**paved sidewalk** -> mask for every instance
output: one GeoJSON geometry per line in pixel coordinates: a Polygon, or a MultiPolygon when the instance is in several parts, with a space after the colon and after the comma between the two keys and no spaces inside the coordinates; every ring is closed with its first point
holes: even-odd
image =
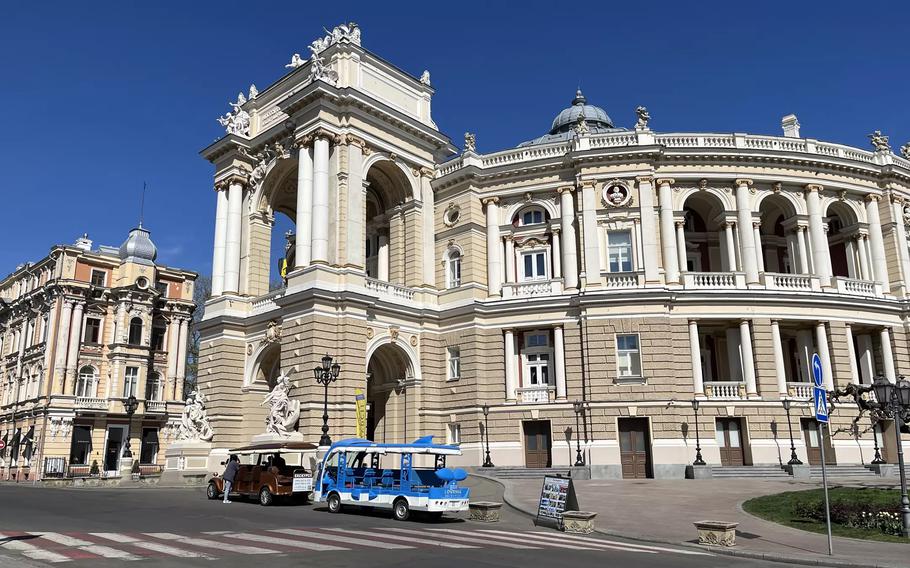
{"type": "MultiPolygon", "coordinates": [[[[619,536],[667,542],[692,544],[698,542],[693,522],[701,520],[715,520],[739,522],[737,544],[733,552],[802,564],[899,567],[906,568],[910,563],[910,544],[865,541],[838,537],[834,538],[834,557],[827,556],[827,536],[790,528],[760,519],[744,512],[741,507],[742,502],[761,495],[820,487],[820,483],[813,481],[733,479],[711,479],[707,480],[579,480],[574,482],[580,509],[598,512],[596,523],[599,531],[619,536]]],[[[535,515],[542,479],[528,480],[497,480],[505,485],[505,501],[528,514],[535,515]]],[[[841,483],[841,485],[882,486],[880,482],[841,483]]]]}

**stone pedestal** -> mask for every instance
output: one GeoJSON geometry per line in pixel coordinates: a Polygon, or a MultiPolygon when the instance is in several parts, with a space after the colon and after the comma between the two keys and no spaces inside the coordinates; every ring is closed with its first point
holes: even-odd
{"type": "Polygon", "coordinates": [[[286,436],[273,433],[264,433],[253,436],[251,442],[254,444],[274,442],[274,443],[289,442],[303,442],[304,440],[303,434],[299,432],[293,432],[286,436]]]}
{"type": "Polygon", "coordinates": [[[869,469],[878,475],[884,477],[899,476],[899,470],[897,464],[890,464],[887,463],[883,464],[873,464],[869,465],[869,469]]]}
{"type": "Polygon", "coordinates": [[[699,544],[730,547],[735,546],[735,531],[738,523],[715,521],[700,521],[694,523],[698,533],[699,544]]]}
{"type": "Polygon", "coordinates": [[[798,479],[809,479],[811,476],[811,468],[807,465],[804,464],[800,465],[784,465],[783,469],[789,473],[793,478],[798,479]]]}
{"type": "Polygon", "coordinates": [[[165,452],[166,461],[165,468],[161,476],[161,484],[175,483],[191,485],[204,484],[210,474],[216,472],[210,468],[209,458],[212,448],[211,443],[197,440],[186,440],[172,443],[165,452]]]}
{"type": "Polygon", "coordinates": [[[707,465],[687,465],[685,475],[686,479],[709,479],[713,477],[713,466],[707,465]]]}
{"type": "Polygon", "coordinates": [[[470,519],[474,521],[485,522],[499,522],[500,518],[502,503],[498,502],[473,502],[469,503],[469,507],[470,519]]]}
{"type": "Polygon", "coordinates": [[[567,511],[562,514],[563,522],[563,531],[568,533],[589,534],[594,531],[594,520],[597,514],[596,512],[576,511],[567,511]]]}

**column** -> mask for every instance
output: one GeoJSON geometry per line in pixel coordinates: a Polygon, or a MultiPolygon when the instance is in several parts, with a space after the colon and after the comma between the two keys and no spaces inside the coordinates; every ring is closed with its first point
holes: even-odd
{"type": "Polygon", "coordinates": [[[504,348],[505,392],[505,401],[511,401],[516,399],[516,378],[515,368],[516,358],[514,336],[513,329],[505,330],[504,337],[504,348]]]}
{"type": "Polygon", "coordinates": [[[53,389],[52,394],[61,394],[65,393],[65,372],[67,353],[67,342],[70,329],[73,305],[73,301],[65,298],[61,298],[61,310],[58,319],[54,351],[53,389]]]}
{"type": "Polygon", "coordinates": [[[827,339],[827,334],[826,327],[824,322],[818,322],[816,325],[816,346],[818,354],[821,360],[823,372],[824,385],[827,390],[834,390],[834,378],[833,378],[827,339]]]}
{"type": "Polygon", "coordinates": [[[578,289],[578,274],[577,241],[574,223],[575,217],[575,207],[571,187],[564,187],[557,190],[560,194],[560,229],[562,234],[561,245],[561,261],[566,289],[578,289]]]}
{"type": "Polygon", "coordinates": [[[872,384],[875,376],[874,356],[871,336],[867,334],[862,334],[857,336],[857,347],[860,354],[859,364],[860,380],[861,384],[872,384]]]}
{"type": "Polygon", "coordinates": [[[885,250],[878,205],[881,197],[877,195],[866,195],[866,209],[874,279],[882,284],[883,292],[890,293],[890,285],[887,267],[885,250]]]}
{"type": "Polygon", "coordinates": [[[811,243],[811,253],[813,261],[813,271],[819,278],[822,287],[831,287],[831,276],[830,259],[827,240],[822,219],[820,193],[824,187],[816,184],[808,184],[806,188],[805,196],[807,204],[807,211],[809,218],[809,235],[811,243]]]}
{"type": "Polygon", "coordinates": [[[176,316],[172,316],[171,320],[168,326],[167,337],[168,335],[168,366],[164,393],[173,393],[177,382],[177,366],[179,346],[180,324],[176,316]]]}
{"type": "Polygon", "coordinates": [[[677,252],[674,237],[674,216],[671,187],[675,180],[667,178],[657,179],[658,191],[660,230],[660,237],[662,248],[662,259],[667,283],[680,283],[680,269],[685,270],[686,264],[679,264],[679,259],[683,258],[685,251],[677,252]]]}
{"type": "Polygon", "coordinates": [[[856,240],[855,249],[856,247],[859,257],[859,268],[860,266],[859,276],[862,280],[871,281],[872,279],[867,251],[866,235],[862,234],[858,234],[856,240]]]}
{"type": "Polygon", "coordinates": [[[798,252],[799,274],[810,274],[810,269],[805,232],[806,228],[803,226],[798,226],[796,231],[798,252]]]}
{"type": "Polygon", "coordinates": [[[63,387],[63,392],[72,391],[75,385],[76,367],[78,359],[79,348],[81,344],[81,332],[83,321],[84,302],[76,301],[74,307],[71,321],[66,362],[66,376],[63,387]]]}
{"type": "Polygon", "coordinates": [[[740,331],[741,359],[743,371],[743,378],[746,384],[747,396],[757,396],[757,392],[754,361],[750,327],[750,321],[745,319],[740,321],[740,331]]]}
{"type": "Polygon", "coordinates": [[[700,343],[699,338],[697,320],[689,320],[688,325],[689,330],[690,352],[691,361],[693,376],[693,388],[695,396],[704,396],[703,373],[701,362],[700,343]]]}
{"type": "Polygon", "coordinates": [[[848,274],[849,278],[861,278],[861,269],[858,262],[858,255],[856,250],[856,244],[855,240],[852,236],[845,239],[844,243],[845,247],[845,254],[847,262],[848,274]]]}
{"type": "MultiPolygon", "coordinates": [[[[504,237],[505,241],[505,282],[516,282],[517,280],[515,262],[515,256],[514,241],[511,235],[507,235],[504,237]]],[[[559,256],[554,254],[554,263],[557,256],[559,256]]],[[[554,270],[554,278],[555,276],[555,268],[554,270]]]]}
{"type": "Polygon", "coordinates": [[[852,327],[850,323],[846,323],[845,326],[845,333],[848,350],[849,365],[851,376],[851,383],[860,384],[860,381],[856,357],[854,340],[852,332],[852,327]]]}
{"type": "Polygon", "coordinates": [[[390,260],[389,255],[389,237],[384,233],[380,233],[377,238],[378,243],[377,258],[377,279],[384,282],[389,282],[389,264],[390,260]]]}
{"type": "Polygon", "coordinates": [[[227,233],[228,195],[226,188],[216,186],[215,190],[216,194],[216,214],[214,238],[213,264],[212,271],[212,297],[220,296],[223,292],[224,286],[225,252],[227,233]]]}
{"type": "Polygon", "coordinates": [[[600,242],[596,217],[597,204],[597,194],[592,181],[586,181],[581,184],[584,239],[584,264],[586,276],[586,286],[596,286],[601,283],[600,242]]]}
{"type": "Polygon", "coordinates": [[[231,180],[228,191],[228,207],[225,254],[224,287],[224,292],[230,292],[239,293],[239,287],[241,244],[243,184],[237,180],[231,180]]]}
{"type": "Polygon", "coordinates": [[[758,222],[753,222],[753,227],[755,247],[757,267],[758,272],[765,272],[764,256],[763,252],[760,229],[762,223],[758,222]]]}
{"type": "Polygon", "coordinates": [[[755,233],[752,220],[752,212],[749,197],[749,189],[753,182],[749,179],[737,179],[735,183],[737,187],[736,192],[737,223],[739,243],[741,248],[740,255],[747,283],[758,283],[758,276],[757,259],[755,233]]]}
{"type": "Polygon", "coordinates": [[[565,369],[565,352],[563,330],[563,326],[555,326],[554,331],[555,367],[556,383],[556,399],[563,402],[567,397],[567,393],[565,369]]]}
{"type": "MultiPolygon", "coordinates": [[[[553,278],[557,279],[562,278],[562,271],[560,234],[560,230],[555,227],[551,229],[552,240],[551,249],[553,268],[553,278]]],[[[514,274],[514,272],[508,272],[508,257],[507,255],[507,274],[514,274]]]]}
{"type": "Polygon", "coordinates": [[[313,158],[311,145],[301,140],[298,151],[298,166],[296,212],[296,231],[295,268],[302,268],[308,266],[311,258],[312,217],[314,181],[313,170],[313,158]]]}
{"type": "Polygon", "coordinates": [[[424,281],[426,285],[435,287],[436,282],[435,221],[435,196],[430,182],[434,173],[430,168],[421,168],[419,181],[421,185],[423,232],[423,261],[424,281]]]}
{"type": "Polygon", "coordinates": [[[486,229],[487,251],[487,270],[488,292],[489,296],[497,296],[501,295],[502,255],[502,250],[499,232],[499,217],[498,198],[494,197],[483,200],[483,203],[486,207],[486,229]]]}
{"type": "Polygon", "coordinates": [[[890,328],[884,327],[880,333],[880,339],[883,364],[883,371],[886,377],[890,382],[895,383],[896,381],[896,373],[891,343],[890,328]]]}
{"type": "MultiPolygon", "coordinates": [[[[361,269],[365,268],[365,228],[366,218],[365,205],[366,201],[363,189],[364,174],[363,169],[363,143],[349,134],[346,138],[347,164],[339,164],[340,169],[346,169],[347,181],[344,187],[346,195],[346,210],[339,218],[343,219],[343,235],[338,236],[344,239],[345,266],[361,269]]],[[[431,234],[429,243],[423,238],[423,247],[419,252],[415,250],[415,263],[419,258],[421,266],[420,284],[435,285],[435,271],[429,280],[426,279],[425,263],[426,245],[433,246],[433,238],[431,234]]],[[[422,234],[425,229],[425,216],[433,216],[433,201],[432,190],[427,194],[421,187],[420,194],[421,206],[419,212],[424,223],[418,229],[422,234]]]]}
{"type": "Polygon", "coordinates": [[[779,326],[779,320],[771,320],[773,354],[778,390],[779,393],[782,397],[787,395],[788,393],[784,359],[782,345],[779,326]]]}
{"type": "Polygon", "coordinates": [[[174,400],[183,400],[183,385],[185,377],[186,360],[187,354],[187,346],[188,328],[189,318],[184,318],[180,320],[179,335],[177,353],[177,371],[174,389],[174,400]]]}
{"type": "Polygon", "coordinates": [[[688,271],[687,254],[687,250],[685,242],[685,221],[675,221],[676,233],[676,247],[678,254],[678,264],[680,271],[688,271]]]}
{"type": "Polygon", "coordinates": [[[900,199],[892,196],[893,201],[892,208],[892,216],[894,223],[901,270],[901,275],[905,289],[910,288],[910,250],[908,246],[906,230],[904,223],[903,207],[905,203],[900,199]]]}
{"type": "Polygon", "coordinates": [[[328,263],[329,218],[330,214],[329,207],[329,141],[324,132],[316,135],[313,152],[313,169],[314,173],[313,190],[311,258],[310,262],[328,263]]]}
{"type": "Polygon", "coordinates": [[[725,222],[724,225],[725,250],[727,261],[728,271],[733,272],[737,271],[736,253],[736,249],[733,234],[733,224],[729,222],[725,222]]]}
{"type": "Polygon", "coordinates": [[[648,176],[637,177],[640,208],[640,213],[642,256],[639,260],[639,266],[643,266],[645,282],[659,282],[658,245],[657,246],[658,226],[655,210],[653,180],[648,176]]]}

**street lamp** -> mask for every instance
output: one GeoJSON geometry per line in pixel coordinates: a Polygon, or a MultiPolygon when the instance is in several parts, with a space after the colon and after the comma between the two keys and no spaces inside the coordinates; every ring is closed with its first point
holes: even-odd
{"type": "Polygon", "coordinates": [[[126,441],[125,447],[123,453],[123,458],[132,458],[132,455],[130,447],[131,427],[132,416],[136,411],[138,407],[138,400],[134,395],[130,395],[124,402],[124,406],[128,419],[126,441]]]}
{"type": "Polygon", "coordinates": [[[698,414],[700,403],[698,399],[693,399],[691,402],[694,412],[695,420],[696,448],[696,456],[693,465],[700,466],[706,465],[706,463],[703,459],[701,452],[698,419],[698,414]]]}
{"type": "Polygon", "coordinates": [[[791,457],[787,464],[791,466],[798,465],[803,465],[796,454],[794,440],[793,436],[791,419],[790,415],[791,401],[789,398],[784,398],[782,403],[787,415],[787,418],[791,451],[791,457]]]}
{"type": "Polygon", "coordinates": [[[873,460],[870,462],[873,464],[884,464],[888,462],[882,457],[878,440],[878,426],[877,422],[873,420],[872,427],[873,436],[874,440],[874,452],[875,452],[873,460]]]}
{"type": "Polygon", "coordinates": [[[583,402],[576,400],[573,404],[573,409],[575,413],[576,421],[576,428],[575,435],[577,448],[575,466],[586,466],[585,460],[580,448],[580,426],[579,419],[580,415],[583,410],[583,402]]]}
{"type": "Polygon", "coordinates": [[[321,360],[321,366],[314,367],[314,375],[317,383],[324,386],[324,404],[322,434],[320,439],[319,446],[324,447],[330,446],[332,442],[329,435],[327,403],[328,391],[328,385],[338,379],[341,366],[337,363],[333,363],[333,357],[327,354],[321,360]]]}
{"type": "Polygon", "coordinates": [[[487,404],[483,404],[482,408],[482,412],[484,416],[484,433],[486,450],[485,453],[485,458],[482,467],[494,467],[490,454],[488,418],[489,412],[489,407],[487,404]]]}
{"type": "Polygon", "coordinates": [[[910,420],[910,382],[901,375],[899,381],[892,383],[880,374],[874,382],[872,387],[883,414],[886,418],[892,418],[894,422],[901,488],[901,502],[900,511],[902,519],[902,537],[910,537],[910,498],[908,494],[901,436],[901,426],[910,420]]]}

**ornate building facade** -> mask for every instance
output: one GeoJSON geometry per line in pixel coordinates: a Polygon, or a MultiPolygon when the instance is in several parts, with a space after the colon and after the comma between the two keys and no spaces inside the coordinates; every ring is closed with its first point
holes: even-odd
{"type": "Polygon", "coordinates": [[[93,247],[86,235],[73,245],[55,245],[43,260],[22,265],[0,282],[0,439],[5,447],[0,452],[0,478],[20,480],[94,475],[114,478],[131,469],[132,461],[138,461],[144,474],[161,470],[166,446],[175,437],[183,408],[187,336],[193,305],[194,273],[154,263],[157,252],[148,231],[139,226],[120,247],[93,247]],[[131,396],[137,403],[133,413],[126,409],[131,396]],[[123,455],[129,446],[133,459],[123,455]]]}
{"type": "MultiPolygon", "coordinates": [[[[784,399],[791,399],[796,451],[808,463],[817,463],[820,440],[809,406],[811,354],[820,354],[828,387],[872,380],[879,372],[892,379],[910,365],[906,321],[910,277],[905,200],[910,198],[910,160],[893,154],[881,133],[873,134],[871,151],[800,137],[796,116],[783,119],[784,136],[654,132],[644,107],[632,128],[622,128],[579,91],[541,137],[504,151],[480,154],[471,134],[460,153],[432,122],[430,73],[413,77],[361,47],[360,29],[350,24],[311,44],[309,61],[295,55],[286,74],[265,90],[250,89],[221,120],[229,133],[201,152],[215,167],[216,220],[212,296],[203,323],[199,382],[208,399],[217,456],[264,430],[263,398],[283,372],[291,376],[291,396],[300,403],[299,433],[315,442],[322,423],[322,390],[311,374],[326,352],[343,366],[329,390],[330,427],[335,438],[355,435],[355,390],[367,393],[369,438],[392,442],[431,434],[462,445],[464,465],[482,464],[484,405],[488,406],[490,448],[495,465],[542,466],[572,464],[579,444],[595,476],[681,477],[700,440],[706,462],[717,465],[779,464],[790,457],[784,399]],[[269,293],[271,232],[277,212],[289,216],[297,227],[284,288],[269,293]],[[697,433],[691,400],[700,400],[697,433]]],[[[854,409],[837,411],[828,459],[841,463],[869,463],[876,443],[894,458],[894,432],[873,432],[867,423],[847,432],[854,409]]]]}

